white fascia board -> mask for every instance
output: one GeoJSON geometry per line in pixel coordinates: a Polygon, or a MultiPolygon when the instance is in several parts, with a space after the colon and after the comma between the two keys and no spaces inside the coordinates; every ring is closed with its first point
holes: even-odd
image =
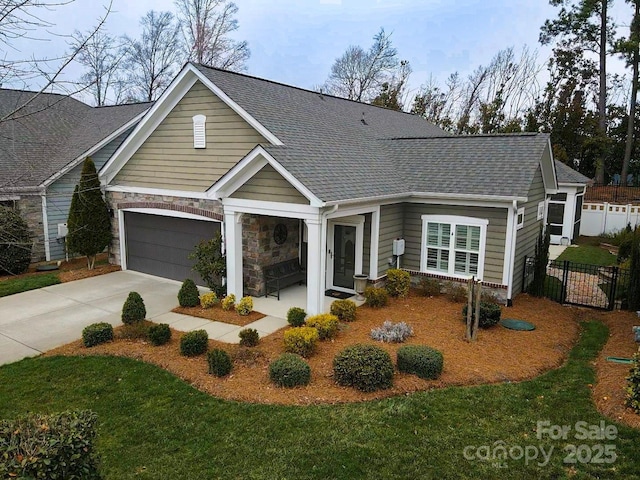
{"type": "Polygon", "coordinates": [[[545,157],[544,152],[539,162],[542,170],[543,182],[547,193],[555,193],[558,188],[558,184],[555,165],[551,143],[549,138],[547,142],[548,157],[549,161],[547,166],[545,167],[543,160],[545,157]],[[552,179],[551,185],[548,184],[549,180],[545,174],[545,172],[550,172],[552,179]]]}
{"type": "Polygon", "coordinates": [[[585,183],[558,183],[558,188],[560,191],[561,187],[573,187],[578,188],[583,187],[587,187],[587,184],[585,183]]]}
{"type": "Polygon", "coordinates": [[[244,213],[271,216],[287,218],[292,218],[310,220],[317,219],[320,214],[320,209],[317,207],[306,205],[275,202],[251,200],[231,198],[225,198],[221,200],[223,205],[225,214],[229,213],[244,213]]]}
{"type": "Polygon", "coordinates": [[[212,200],[212,198],[203,192],[175,190],[131,186],[117,185],[109,185],[104,189],[109,192],[119,192],[152,195],[177,197],[182,198],[191,198],[207,200],[212,200]]]}

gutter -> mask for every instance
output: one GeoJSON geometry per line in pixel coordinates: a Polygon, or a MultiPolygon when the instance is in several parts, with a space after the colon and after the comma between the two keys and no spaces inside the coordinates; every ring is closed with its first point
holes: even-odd
{"type": "Polygon", "coordinates": [[[0,193],[9,193],[39,195],[43,195],[46,193],[46,189],[41,186],[31,186],[27,187],[10,187],[0,188],[0,193]]]}
{"type": "Polygon", "coordinates": [[[470,194],[443,194],[437,193],[407,192],[409,193],[383,195],[379,196],[364,197],[352,199],[332,201],[326,201],[325,206],[339,205],[343,205],[376,201],[384,200],[403,199],[409,199],[413,198],[420,199],[464,200],[470,200],[496,202],[522,202],[527,203],[528,197],[506,196],[476,195],[470,194]]]}

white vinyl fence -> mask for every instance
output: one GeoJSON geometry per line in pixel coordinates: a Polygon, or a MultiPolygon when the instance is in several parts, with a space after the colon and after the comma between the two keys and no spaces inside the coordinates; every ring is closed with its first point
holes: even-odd
{"type": "Polygon", "coordinates": [[[580,235],[589,236],[598,236],[603,234],[614,233],[623,229],[629,224],[633,228],[640,223],[640,206],[636,205],[627,205],[611,204],[606,203],[584,203],[582,213],[580,231],[580,235]]]}

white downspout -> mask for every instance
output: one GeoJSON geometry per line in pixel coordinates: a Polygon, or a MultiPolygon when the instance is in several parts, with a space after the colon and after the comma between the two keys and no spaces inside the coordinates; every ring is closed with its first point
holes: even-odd
{"type": "Polygon", "coordinates": [[[46,261],[50,261],[51,258],[49,240],[50,240],[49,233],[49,227],[48,220],[47,207],[46,190],[41,193],[42,213],[42,219],[44,239],[45,257],[46,261]]]}
{"type": "Polygon", "coordinates": [[[512,210],[511,214],[515,217],[512,223],[512,227],[511,238],[512,243],[509,262],[509,278],[507,294],[507,302],[509,306],[512,302],[513,284],[514,280],[513,276],[515,268],[514,266],[515,262],[517,240],[517,215],[518,207],[517,200],[513,200],[512,206],[512,210]]]}

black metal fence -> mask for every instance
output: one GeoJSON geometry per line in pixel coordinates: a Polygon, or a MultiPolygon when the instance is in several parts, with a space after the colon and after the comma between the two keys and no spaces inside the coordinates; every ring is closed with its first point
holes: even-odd
{"type": "Polygon", "coordinates": [[[640,204],[640,186],[630,186],[608,185],[595,184],[587,187],[584,198],[584,202],[604,202],[622,204],[640,204]]]}
{"type": "MultiPolygon", "coordinates": [[[[562,304],[568,304],[608,310],[625,308],[630,275],[629,270],[615,266],[602,266],[557,260],[549,262],[544,287],[544,296],[562,304]]],[[[533,279],[533,258],[526,257],[523,282],[523,291],[527,291],[533,279]]]]}

